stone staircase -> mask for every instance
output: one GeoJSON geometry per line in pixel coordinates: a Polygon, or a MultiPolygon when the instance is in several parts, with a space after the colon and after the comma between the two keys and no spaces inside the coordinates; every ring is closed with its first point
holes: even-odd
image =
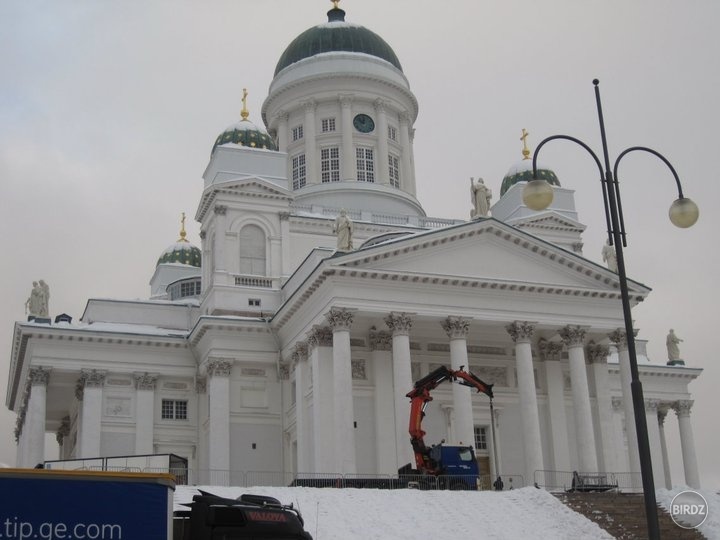
{"type": "MultiPolygon", "coordinates": [[[[647,539],[647,527],[643,495],[639,494],[606,492],[602,493],[564,493],[556,494],[559,500],[573,510],[585,516],[618,540],[636,540],[647,539]]],[[[704,540],[704,536],[696,530],[680,528],[675,524],[667,511],[659,507],[658,513],[661,539],[666,540],[704,540]]]]}

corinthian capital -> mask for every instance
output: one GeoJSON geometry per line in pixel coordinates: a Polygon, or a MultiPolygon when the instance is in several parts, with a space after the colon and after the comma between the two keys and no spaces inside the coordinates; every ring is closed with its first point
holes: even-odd
{"type": "MultiPolygon", "coordinates": [[[[617,348],[619,352],[627,350],[627,334],[625,329],[619,328],[614,331],[608,334],[609,339],[614,343],[617,348]]],[[[637,330],[634,330],[634,334],[637,335],[637,330]]]]}
{"type": "Polygon", "coordinates": [[[412,326],[412,320],[409,314],[402,312],[392,312],[383,320],[394,335],[408,335],[412,326]]]}
{"type": "Polygon", "coordinates": [[[315,326],[307,335],[308,350],[311,351],[316,347],[325,347],[332,346],[332,330],[328,327],[315,326]]]}
{"type": "Polygon", "coordinates": [[[575,326],[567,325],[559,330],[558,332],[566,347],[570,348],[573,347],[579,347],[583,346],[586,330],[579,326],[575,326]]]}
{"type": "Polygon", "coordinates": [[[674,411],[678,417],[689,417],[691,409],[694,403],[694,400],[681,400],[674,402],[671,406],[674,411]]]}
{"type": "Polygon", "coordinates": [[[207,373],[212,377],[229,377],[231,373],[233,362],[233,360],[216,358],[217,359],[209,359],[207,366],[207,373]]]}
{"type": "Polygon", "coordinates": [[[386,331],[378,331],[374,325],[369,331],[369,342],[371,350],[386,351],[392,350],[392,337],[390,333],[386,331]]]}
{"type": "Polygon", "coordinates": [[[214,208],[214,213],[218,215],[226,215],[227,211],[227,206],[221,205],[216,205],[214,208]]]}
{"type": "Polygon", "coordinates": [[[586,356],[591,363],[606,363],[609,352],[608,346],[600,344],[596,344],[592,339],[586,347],[586,356]]]}
{"type": "Polygon", "coordinates": [[[134,374],[135,385],[137,390],[155,390],[158,376],[154,374],[150,374],[146,372],[144,373],[138,373],[134,374]]]}
{"type": "Polygon", "coordinates": [[[314,99],[310,99],[301,103],[306,113],[312,113],[316,110],[317,104],[317,103],[314,99]]]}
{"type": "Polygon", "coordinates": [[[353,321],[354,316],[352,311],[344,308],[331,308],[330,312],[325,314],[325,317],[329,325],[333,332],[338,331],[349,331],[353,321]]]}
{"type": "Polygon", "coordinates": [[[47,386],[49,379],[51,368],[35,367],[29,370],[28,378],[30,384],[34,386],[37,385],[47,386]]]}
{"type": "Polygon", "coordinates": [[[516,321],[510,324],[505,327],[514,343],[529,343],[533,335],[535,329],[534,325],[526,321],[516,321]]]}
{"type": "Polygon", "coordinates": [[[93,369],[94,370],[81,370],[81,375],[80,379],[82,382],[84,388],[93,387],[102,387],[104,384],[106,376],[106,372],[93,369]]]}
{"type": "Polygon", "coordinates": [[[559,361],[563,347],[562,343],[549,341],[542,337],[538,342],[538,346],[540,358],[545,361],[559,361]]]}
{"type": "Polygon", "coordinates": [[[450,339],[466,339],[469,331],[469,327],[470,319],[456,316],[449,316],[441,322],[441,325],[450,339]]]}

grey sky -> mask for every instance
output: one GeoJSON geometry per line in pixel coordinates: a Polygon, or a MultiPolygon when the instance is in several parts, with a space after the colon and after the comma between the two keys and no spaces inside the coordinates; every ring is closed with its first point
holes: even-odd
{"type": "MultiPolygon", "coordinates": [[[[626,253],[628,275],[654,289],[647,301],[634,310],[640,338],[649,339],[650,358],[656,363],[666,362],[664,337],[671,326],[682,339],[681,352],[689,365],[706,369],[700,380],[691,385],[696,401],[692,416],[703,487],[720,488],[720,441],[715,414],[720,370],[715,359],[720,258],[717,247],[719,185],[714,164],[720,106],[717,100],[720,3],[714,0],[674,1],[509,0],[505,1],[342,0],[349,21],[360,23],[384,37],[396,51],[420,105],[415,140],[418,195],[429,216],[469,218],[469,176],[482,176],[497,196],[504,173],[521,157],[520,131],[527,127],[532,148],[543,138],[559,132],[577,136],[601,152],[591,79],[600,78],[612,157],[630,145],[647,145],[663,153],[679,171],[686,194],[701,206],[701,220],[690,230],[675,229],[667,220],[667,209],[676,195],[671,174],[651,156],[627,156],[619,170],[629,243],[626,253]]],[[[130,1],[0,1],[0,227],[6,248],[2,261],[0,328],[0,387],[5,387],[14,320],[22,319],[32,280],[44,278],[51,286],[51,314],[66,312],[79,319],[88,297],[144,298],[158,255],[178,237],[180,211],[193,217],[202,187],[201,177],[216,135],[239,118],[242,87],[249,88],[250,119],[261,125],[259,111],[279,56],[295,35],[324,20],[331,3],[325,0],[130,1]]],[[[555,170],[564,186],[575,190],[580,220],[586,224],[585,256],[598,262],[605,233],[600,187],[595,166],[579,147],[558,141],[543,148],[542,162],[555,170]]],[[[0,462],[14,462],[13,415],[3,410],[0,414],[0,462]]],[[[676,420],[672,414],[665,423],[675,482],[683,480],[676,420]]],[[[197,223],[188,220],[189,240],[199,245],[197,223]]]]}

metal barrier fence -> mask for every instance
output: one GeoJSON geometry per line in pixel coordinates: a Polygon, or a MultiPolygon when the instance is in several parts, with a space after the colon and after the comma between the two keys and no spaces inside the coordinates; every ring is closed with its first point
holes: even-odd
{"type": "MultiPolygon", "coordinates": [[[[477,476],[471,475],[436,476],[422,475],[404,475],[317,473],[298,473],[274,471],[206,470],[185,469],[149,468],[139,469],[133,468],[132,472],[170,473],[175,475],[177,484],[186,485],[204,485],[246,487],[282,487],[291,486],[329,488],[410,489],[433,490],[494,490],[498,488],[504,490],[525,487],[523,475],[502,475],[500,484],[496,485],[496,479],[486,475],[477,476]]],[[[120,472],[131,472],[128,468],[115,467],[105,469],[120,472]]]]}
{"type": "Polygon", "coordinates": [[[536,486],[550,491],[579,492],[598,492],[607,491],[642,492],[642,481],[640,473],[624,472],[589,472],[571,471],[539,470],[534,473],[534,481],[536,486]]]}

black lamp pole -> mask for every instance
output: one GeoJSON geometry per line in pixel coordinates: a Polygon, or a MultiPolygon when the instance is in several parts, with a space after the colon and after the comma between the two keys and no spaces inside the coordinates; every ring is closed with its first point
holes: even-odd
{"type": "Polygon", "coordinates": [[[547,142],[557,139],[564,139],[577,143],[588,151],[594,159],[599,169],[602,188],[609,243],[615,247],[618,274],[620,286],[631,375],[631,387],[634,415],[647,521],[648,536],[651,540],[660,539],[656,498],[642,386],[639,376],[630,303],[623,251],[623,247],[627,247],[617,173],[619,162],[627,154],[633,151],[641,151],[650,153],[661,159],[670,169],[676,180],[680,200],[684,200],[679,178],[675,170],[665,157],[653,150],[645,147],[631,147],[622,152],[611,170],[599,88],[599,81],[594,79],[594,87],[603,148],[604,168],[596,154],[584,143],[576,138],[564,135],[557,135],[546,138],[538,145],[533,157],[533,178],[537,180],[537,157],[540,150],[547,142]]]}

